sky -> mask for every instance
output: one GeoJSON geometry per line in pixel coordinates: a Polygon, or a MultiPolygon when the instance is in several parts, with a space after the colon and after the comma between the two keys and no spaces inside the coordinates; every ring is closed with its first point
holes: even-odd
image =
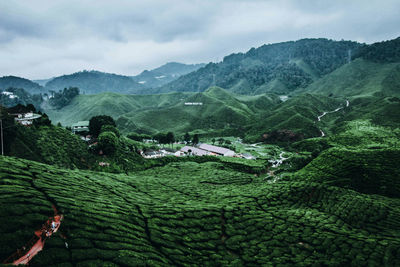
{"type": "Polygon", "coordinates": [[[400,0],[335,0],[331,1],[319,0],[150,0],[143,1],[131,0],[0,0],[0,76],[12,75],[32,79],[43,79],[84,70],[95,70],[126,75],[136,75],[146,69],[150,70],[168,62],[199,63],[218,62],[231,53],[245,52],[252,48],[265,44],[309,38],[325,38],[337,40],[351,40],[368,43],[392,39],[400,36],[400,0]]]}

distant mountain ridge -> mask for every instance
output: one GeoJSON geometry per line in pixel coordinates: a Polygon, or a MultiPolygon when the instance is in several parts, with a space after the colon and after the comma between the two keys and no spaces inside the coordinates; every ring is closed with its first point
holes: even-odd
{"type": "Polygon", "coordinates": [[[140,75],[132,76],[132,79],[147,88],[153,88],[161,86],[166,84],[180,77],[181,76],[196,70],[200,68],[205,66],[207,64],[200,63],[202,64],[186,64],[174,62],[169,62],[159,67],[149,71],[147,70],[143,71],[140,75]]]}
{"type": "Polygon", "coordinates": [[[19,77],[13,76],[5,76],[0,78],[0,89],[5,90],[9,88],[22,88],[26,90],[28,92],[32,94],[37,94],[45,92],[43,86],[39,85],[39,84],[27,79],[19,77]]]}
{"type": "Polygon", "coordinates": [[[114,92],[131,94],[143,88],[140,84],[137,83],[127,76],[112,74],[96,71],[81,71],[73,74],[56,77],[51,80],[47,82],[45,87],[47,90],[58,91],[70,87],[78,87],[82,93],[87,94],[94,94],[102,92],[114,92]]]}
{"type": "Polygon", "coordinates": [[[356,52],[362,45],[356,42],[348,41],[336,41],[325,39],[301,39],[303,40],[264,45],[258,48],[252,48],[246,53],[239,53],[226,56],[221,63],[210,63],[196,71],[183,76],[176,80],[159,88],[152,90],[153,93],[163,93],[173,91],[187,91],[200,92],[205,90],[211,86],[219,86],[227,90],[235,93],[251,95],[259,94],[268,92],[279,93],[288,93],[299,88],[304,88],[320,77],[329,73],[346,63],[351,59],[351,54],[356,52]]]}

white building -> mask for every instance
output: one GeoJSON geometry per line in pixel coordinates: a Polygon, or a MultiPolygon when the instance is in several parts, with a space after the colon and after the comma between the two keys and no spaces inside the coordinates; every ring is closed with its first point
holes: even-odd
{"type": "Polygon", "coordinates": [[[180,151],[186,154],[197,156],[209,155],[210,154],[207,150],[206,152],[205,150],[190,146],[184,146],[180,151]]]}
{"type": "Polygon", "coordinates": [[[225,156],[229,156],[231,157],[235,156],[235,152],[229,149],[212,145],[206,144],[200,144],[198,147],[203,150],[210,152],[210,154],[213,153],[217,155],[225,156]]]}

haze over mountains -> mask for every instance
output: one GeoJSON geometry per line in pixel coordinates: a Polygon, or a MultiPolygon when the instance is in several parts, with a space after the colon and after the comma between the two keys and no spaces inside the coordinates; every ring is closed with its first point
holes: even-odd
{"type": "Polygon", "coordinates": [[[16,88],[23,88],[28,92],[33,94],[40,93],[45,93],[51,91],[58,91],[70,87],[79,87],[82,94],[94,94],[104,92],[113,92],[127,94],[145,94],[148,88],[157,87],[172,81],[183,75],[193,71],[205,65],[206,64],[184,64],[175,62],[171,62],[152,70],[144,70],[141,74],[134,76],[128,76],[106,73],[98,71],[82,71],[67,75],[58,76],[53,78],[33,81],[23,78],[12,76],[0,77],[0,89],[4,90],[11,87],[16,88]]]}

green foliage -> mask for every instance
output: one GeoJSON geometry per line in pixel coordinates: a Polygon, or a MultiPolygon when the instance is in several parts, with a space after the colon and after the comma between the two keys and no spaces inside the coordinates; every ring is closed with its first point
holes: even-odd
{"type": "MultiPolygon", "coordinates": [[[[0,78],[0,89],[6,90],[6,88],[8,92],[9,88],[20,88],[16,90],[20,90],[22,89],[27,92],[31,94],[38,94],[44,91],[43,87],[36,83],[24,78],[13,76],[5,76],[0,78]]],[[[25,103],[20,103],[23,104],[27,104],[25,103]]]]}
{"type": "Polygon", "coordinates": [[[344,41],[337,42],[325,39],[304,39],[294,42],[287,42],[275,44],[264,45],[258,48],[252,48],[246,53],[233,54],[226,56],[222,62],[216,64],[211,63],[196,71],[183,76],[176,80],[160,88],[153,90],[157,92],[180,91],[194,91],[192,92],[204,91],[211,86],[219,86],[236,93],[245,94],[258,94],[268,92],[288,93],[298,88],[305,87],[313,81],[313,78],[326,74],[348,62],[348,50],[357,50],[360,44],[354,42],[344,41]]]}
{"type": "Polygon", "coordinates": [[[115,134],[114,132],[106,131],[104,132],[102,132],[98,137],[98,148],[102,150],[105,155],[112,155],[116,151],[118,143],[118,138],[115,134]]]}
{"type": "Polygon", "coordinates": [[[47,241],[44,249],[29,264],[33,266],[56,264],[60,265],[133,266],[150,264],[158,266],[175,265],[205,265],[209,266],[256,265],[334,265],[339,266],[366,265],[396,266],[400,264],[397,256],[400,251],[400,199],[360,193],[350,189],[302,180],[298,181],[283,180],[273,183],[266,183],[263,177],[233,170],[221,162],[172,162],[162,167],[154,168],[128,175],[118,175],[85,171],[68,171],[29,161],[2,156],[0,163],[1,184],[0,211],[0,257],[5,258],[30,239],[35,229],[52,214],[51,204],[55,203],[64,217],[59,231],[65,236],[65,241],[55,234],[47,241]],[[63,243],[68,242],[68,250],[63,243]]]}
{"type": "Polygon", "coordinates": [[[198,134],[194,134],[193,136],[192,143],[194,144],[198,144],[199,142],[199,135],[198,134]]]}
{"type": "Polygon", "coordinates": [[[90,119],[89,122],[89,133],[96,137],[100,134],[101,130],[104,125],[110,125],[116,127],[116,124],[113,118],[109,116],[105,115],[98,115],[100,116],[95,116],[90,119]]]}
{"type": "Polygon", "coordinates": [[[58,92],[50,91],[52,94],[52,98],[50,98],[49,103],[54,107],[58,109],[60,109],[69,104],[72,100],[74,98],[78,95],[79,95],[79,88],[75,87],[69,87],[59,91],[58,92]]]}
{"type": "Polygon", "coordinates": [[[101,131],[100,131],[101,133],[109,131],[107,132],[113,132],[116,136],[117,137],[119,138],[120,137],[120,133],[118,129],[114,126],[113,125],[109,125],[105,124],[107,125],[102,125],[101,127],[101,131]]]}
{"type": "Polygon", "coordinates": [[[134,93],[138,90],[142,88],[142,86],[129,77],[127,76],[105,73],[96,71],[83,71],[67,75],[65,75],[53,78],[53,79],[46,83],[46,89],[56,91],[64,89],[62,88],[75,87],[79,87],[82,93],[89,94],[94,94],[102,92],[134,93]]]}
{"type": "Polygon", "coordinates": [[[385,63],[396,62],[400,62],[400,37],[392,40],[374,43],[370,45],[365,45],[359,49],[358,53],[355,54],[355,58],[361,57],[367,60],[370,60],[376,62],[385,63]]]}
{"type": "Polygon", "coordinates": [[[42,93],[38,94],[32,94],[28,93],[25,89],[20,88],[8,87],[10,88],[0,89],[0,104],[6,107],[13,107],[17,105],[27,105],[32,104],[39,109],[41,104],[43,101],[42,93]],[[4,94],[4,92],[8,92],[13,94],[13,96],[12,97],[6,94],[4,94]]]}

